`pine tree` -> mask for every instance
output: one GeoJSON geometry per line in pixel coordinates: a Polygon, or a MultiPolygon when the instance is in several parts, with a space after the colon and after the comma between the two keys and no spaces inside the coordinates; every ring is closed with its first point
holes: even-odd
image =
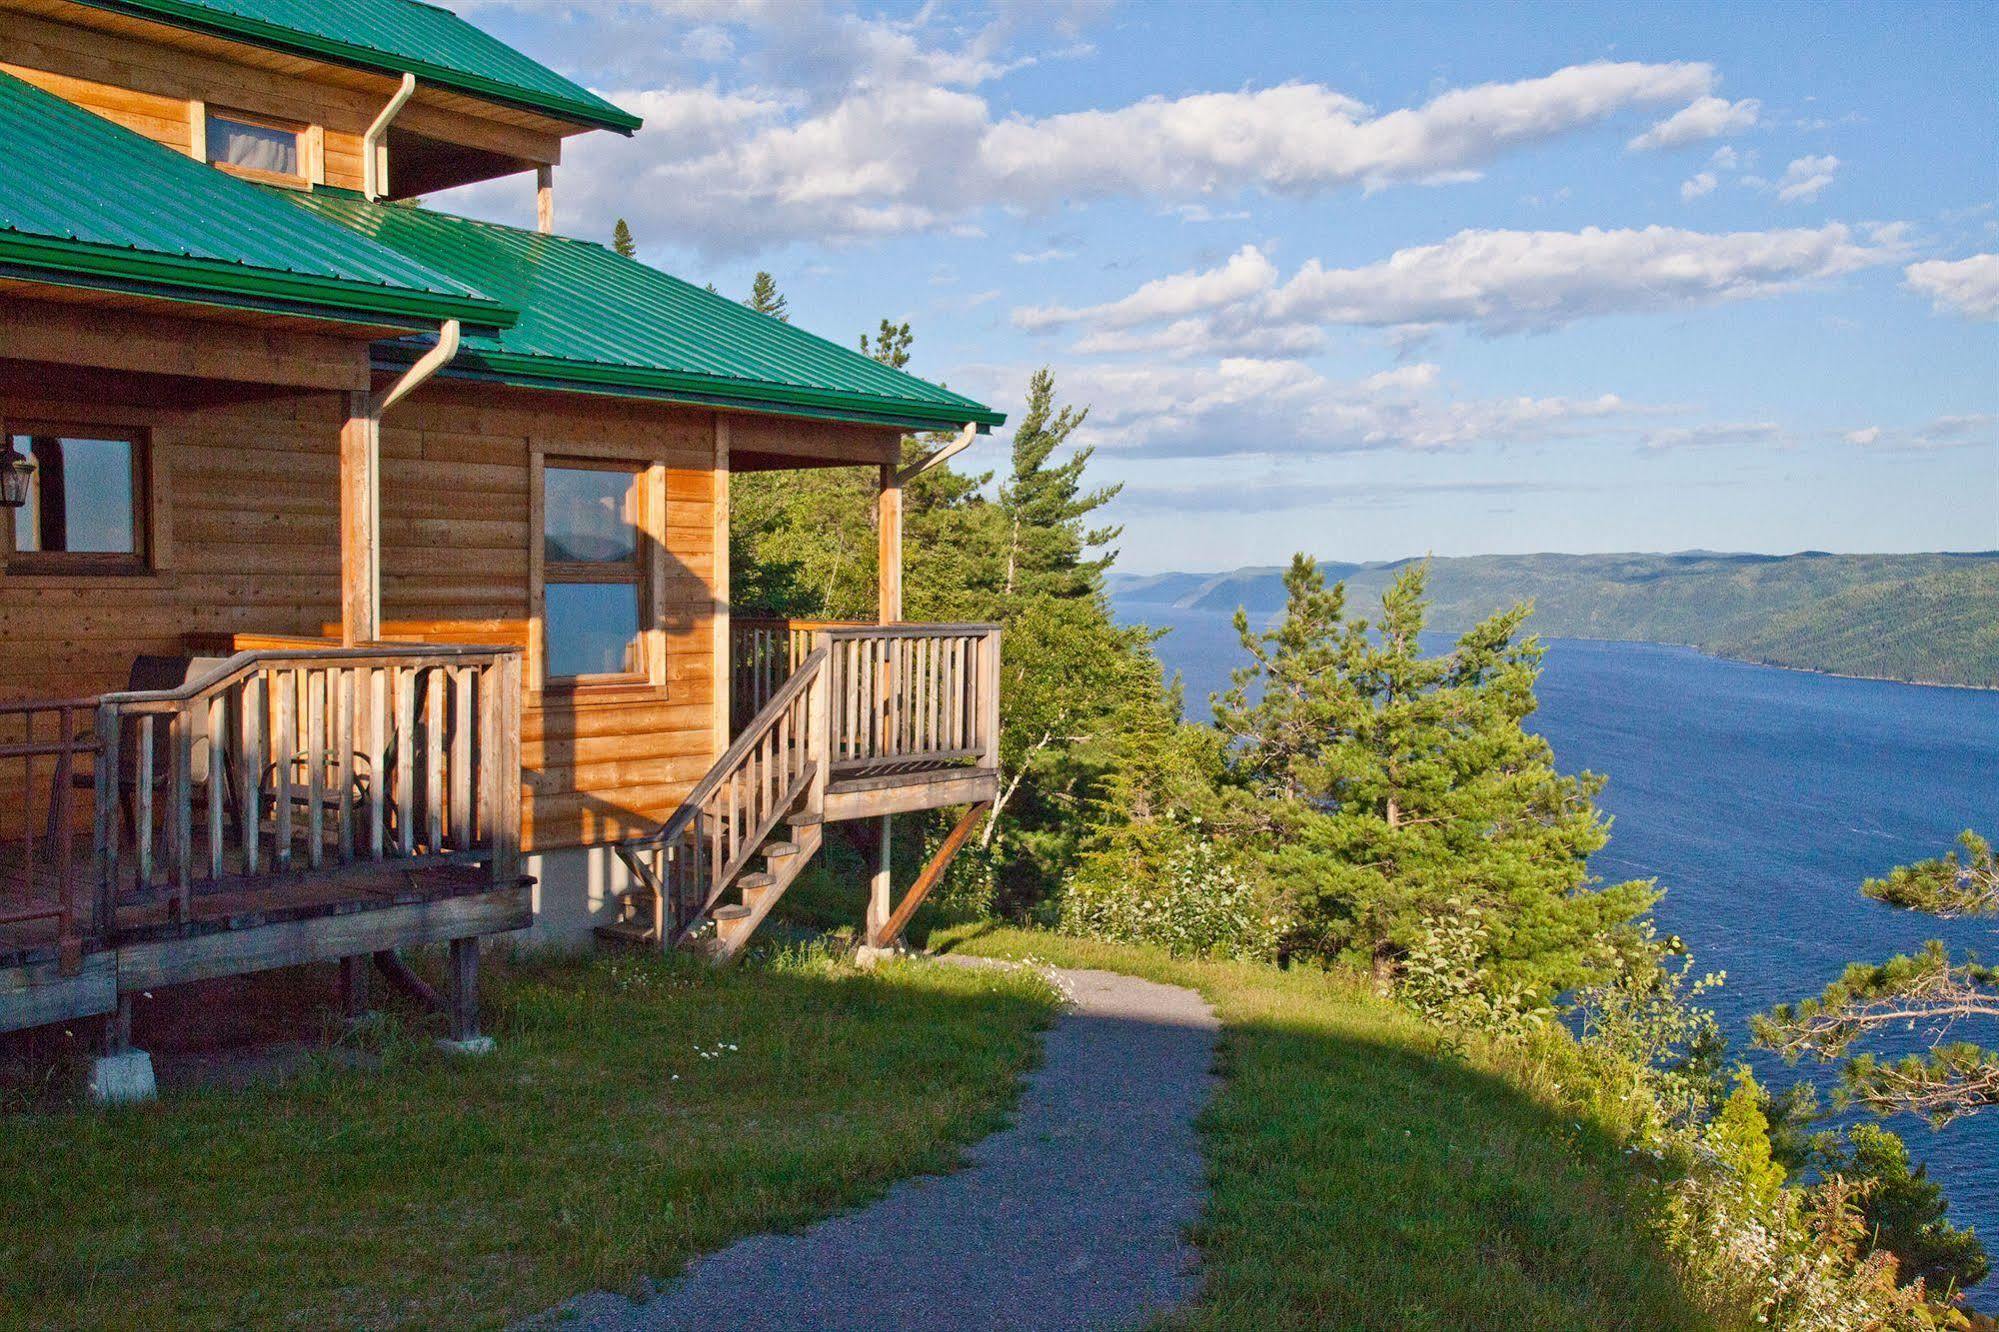
{"type": "MultiPolygon", "coordinates": [[[[1841,1099],[1883,1114],[1919,1113],[1940,1124],[1999,1104],[1999,1046],[1950,1037],[1966,1025],[1990,1039],[1999,1032],[1999,968],[1970,959],[1953,959],[1942,940],[1931,940],[1922,950],[1877,964],[1854,963],[1818,997],[1778,1007],[1752,1022],[1758,1042],[1793,1059],[1805,1054],[1843,1062],[1841,1099]],[[1930,1041],[1928,1052],[1885,1060],[1868,1051],[1849,1056],[1857,1043],[1913,1028],[1930,1041]]],[[[1939,916],[1999,918],[1999,861],[1991,844],[1967,828],[1960,837],[1960,852],[1893,869],[1885,878],[1866,881],[1861,892],[1890,906],[1939,916]]]]}
{"type": "Polygon", "coordinates": [[[904,369],[909,363],[913,338],[910,324],[905,321],[899,325],[883,317],[878,333],[871,344],[869,336],[864,333],[859,340],[860,350],[879,362],[895,369],[904,369]]]}
{"type": "Polygon", "coordinates": [[[633,258],[636,253],[636,245],[626,219],[620,217],[615,221],[612,239],[612,248],[620,257],[633,258]]]}
{"type": "Polygon", "coordinates": [[[1117,556],[1109,546],[1123,531],[1118,526],[1088,527],[1085,520],[1121,492],[1121,484],[1086,490],[1081,481],[1094,449],[1078,447],[1062,462],[1050,466],[1051,457],[1087,419],[1088,408],[1056,407],[1053,375],[1044,367],[1030,379],[1026,409],[1014,434],[1011,474],[1000,490],[999,504],[1008,529],[1001,588],[1007,597],[1050,596],[1072,598],[1101,594],[1104,574],[1117,556]],[[1087,556],[1091,549],[1101,549],[1101,555],[1087,556]]]}
{"type": "Polygon", "coordinates": [[[754,276],[751,294],[745,304],[751,309],[774,318],[782,322],[789,322],[788,301],[779,291],[772,275],[765,271],[760,271],[754,276]]]}
{"type": "Polygon", "coordinates": [[[1294,912],[1298,950],[1368,962],[1391,973],[1422,929],[1458,904],[1475,906],[1490,929],[1478,967],[1495,990],[1535,1003],[1603,976],[1629,926],[1656,897],[1649,881],[1601,886],[1588,872],[1587,857],[1606,842],[1608,823],[1592,805],[1603,779],[1559,775],[1548,743],[1523,725],[1534,708],[1541,647],[1518,637],[1528,607],[1501,612],[1464,634],[1445,656],[1425,654],[1427,565],[1410,566],[1385,592],[1377,621],[1350,613],[1342,584],[1328,588],[1314,561],[1300,554],[1286,573],[1287,612],[1275,629],[1257,633],[1239,610],[1235,628],[1250,659],[1215,705],[1232,791],[1227,817],[1294,912]]]}
{"type": "Polygon", "coordinates": [[[1822,1133],[1813,1138],[1808,1160],[1823,1175],[1838,1175],[1865,1186],[1858,1203],[1874,1246],[1892,1252],[1898,1261],[1897,1281],[1904,1286],[1920,1277],[1934,1294],[1957,1291],[1983,1280],[1991,1269],[1988,1254],[1975,1232],[1958,1228],[1948,1220],[1948,1203],[1941,1186],[1927,1175],[1926,1166],[1913,1165],[1902,1137],[1879,1125],[1862,1122],[1840,1133],[1822,1133]]]}

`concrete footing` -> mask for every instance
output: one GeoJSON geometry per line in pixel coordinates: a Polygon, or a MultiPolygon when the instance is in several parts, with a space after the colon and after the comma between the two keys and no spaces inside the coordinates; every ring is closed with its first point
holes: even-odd
{"type": "Polygon", "coordinates": [[[490,1036],[482,1035],[462,1040],[440,1038],[435,1041],[436,1048],[450,1054],[464,1056],[483,1056],[494,1052],[497,1047],[495,1039],[490,1036]]]}
{"type": "Polygon", "coordinates": [[[118,1105],[150,1101],[156,1097],[157,1089],[152,1062],[148,1053],[142,1050],[127,1050],[121,1053],[97,1057],[92,1062],[87,1076],[86,1089],[89,1100],[96,1105],[118,1105]]]}
{"type": "Polygon", "coordinates": [[[899,945],[884,948],[867,945],[861,945],[855,949],[852,956],[855,964],[862,969],[871,969],[882,962],[907,955],[907,950],[899,945]]]}

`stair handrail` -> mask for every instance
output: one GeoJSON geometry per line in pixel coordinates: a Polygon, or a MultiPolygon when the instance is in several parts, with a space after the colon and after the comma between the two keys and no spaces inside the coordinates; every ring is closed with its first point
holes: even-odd
{"type": "MultiPolygon", "coordinates": [[[[822,641],[800,664],[690,791],[670,817],[655,831],[625,840],[621,845],[635,847],[672,844],[698,815],[702,805],[734,768],[738,767],[786,709],[811,683],[816,674],[825,669],[831,651],[822,641]]],[[[809,761],[824,764],[824,756],[812,755],[809,761]]]]}

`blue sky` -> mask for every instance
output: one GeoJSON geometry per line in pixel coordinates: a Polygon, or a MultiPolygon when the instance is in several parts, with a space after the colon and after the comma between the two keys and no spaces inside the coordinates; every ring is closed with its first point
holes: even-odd
{"type": "MultiPolygon", "coordinates": [[[[644,3],[461,0],[473,21],[647,117],[639,136],[572,139],[557,175],[558,228],[601,240],[625,216],[648,263],[740,295],[758,268],[775,273],[799,325],[846,342],[887,315],[915,326],[915,371],[1016,413],[1028,374],[1049,364],[1064,400],[1088,404],[1098,474],[1123,483],[1121,567],[1139,572],[1274,563],[1298,548],[1339,560],[1510,551],[1991,549],[1999,540],[1999,7],[1966,5],[1151,5],[1069,2],[843,8],[794,0],[648,0],[644,3]]],[[[531,189],[518,178],[436,197],[431,204],[518,222],[531,213],[531,189]]],[[[970,458],[998,465],[1005,431],[970,458]]]]}

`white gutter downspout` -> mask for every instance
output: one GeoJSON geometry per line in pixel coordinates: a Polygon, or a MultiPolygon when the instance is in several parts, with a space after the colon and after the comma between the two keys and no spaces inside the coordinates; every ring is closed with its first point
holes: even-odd
{"type": "Polygon", "coordinates": [[[381,634],[381,504],[380,425],[385,412],[434,375],[455,357],[460,345],[461,325],[457,318],[445,321],[439,329],[437,343],[417,360],[385,390],[369,397],[367,411],[367,463],[368,483],[367,506],[369,623],[376,638],[381,634]]]}
{"type": "Polygon", "coordinates": [[[897,476],[898,485],[905,484],[927,471],[945,462],[967,448],[977,436],[977,423],[967,423],[958,435],[950,443],[903,469],[897,476]]]}
{"type": "Polygon", "coordinates": [[[363,134],[363,194],[370,200],[378,199],[386,192],[380,140],[390,124],[414,93],[416,85],[415,75],[406,72],[397,91],[363,134]]]}

